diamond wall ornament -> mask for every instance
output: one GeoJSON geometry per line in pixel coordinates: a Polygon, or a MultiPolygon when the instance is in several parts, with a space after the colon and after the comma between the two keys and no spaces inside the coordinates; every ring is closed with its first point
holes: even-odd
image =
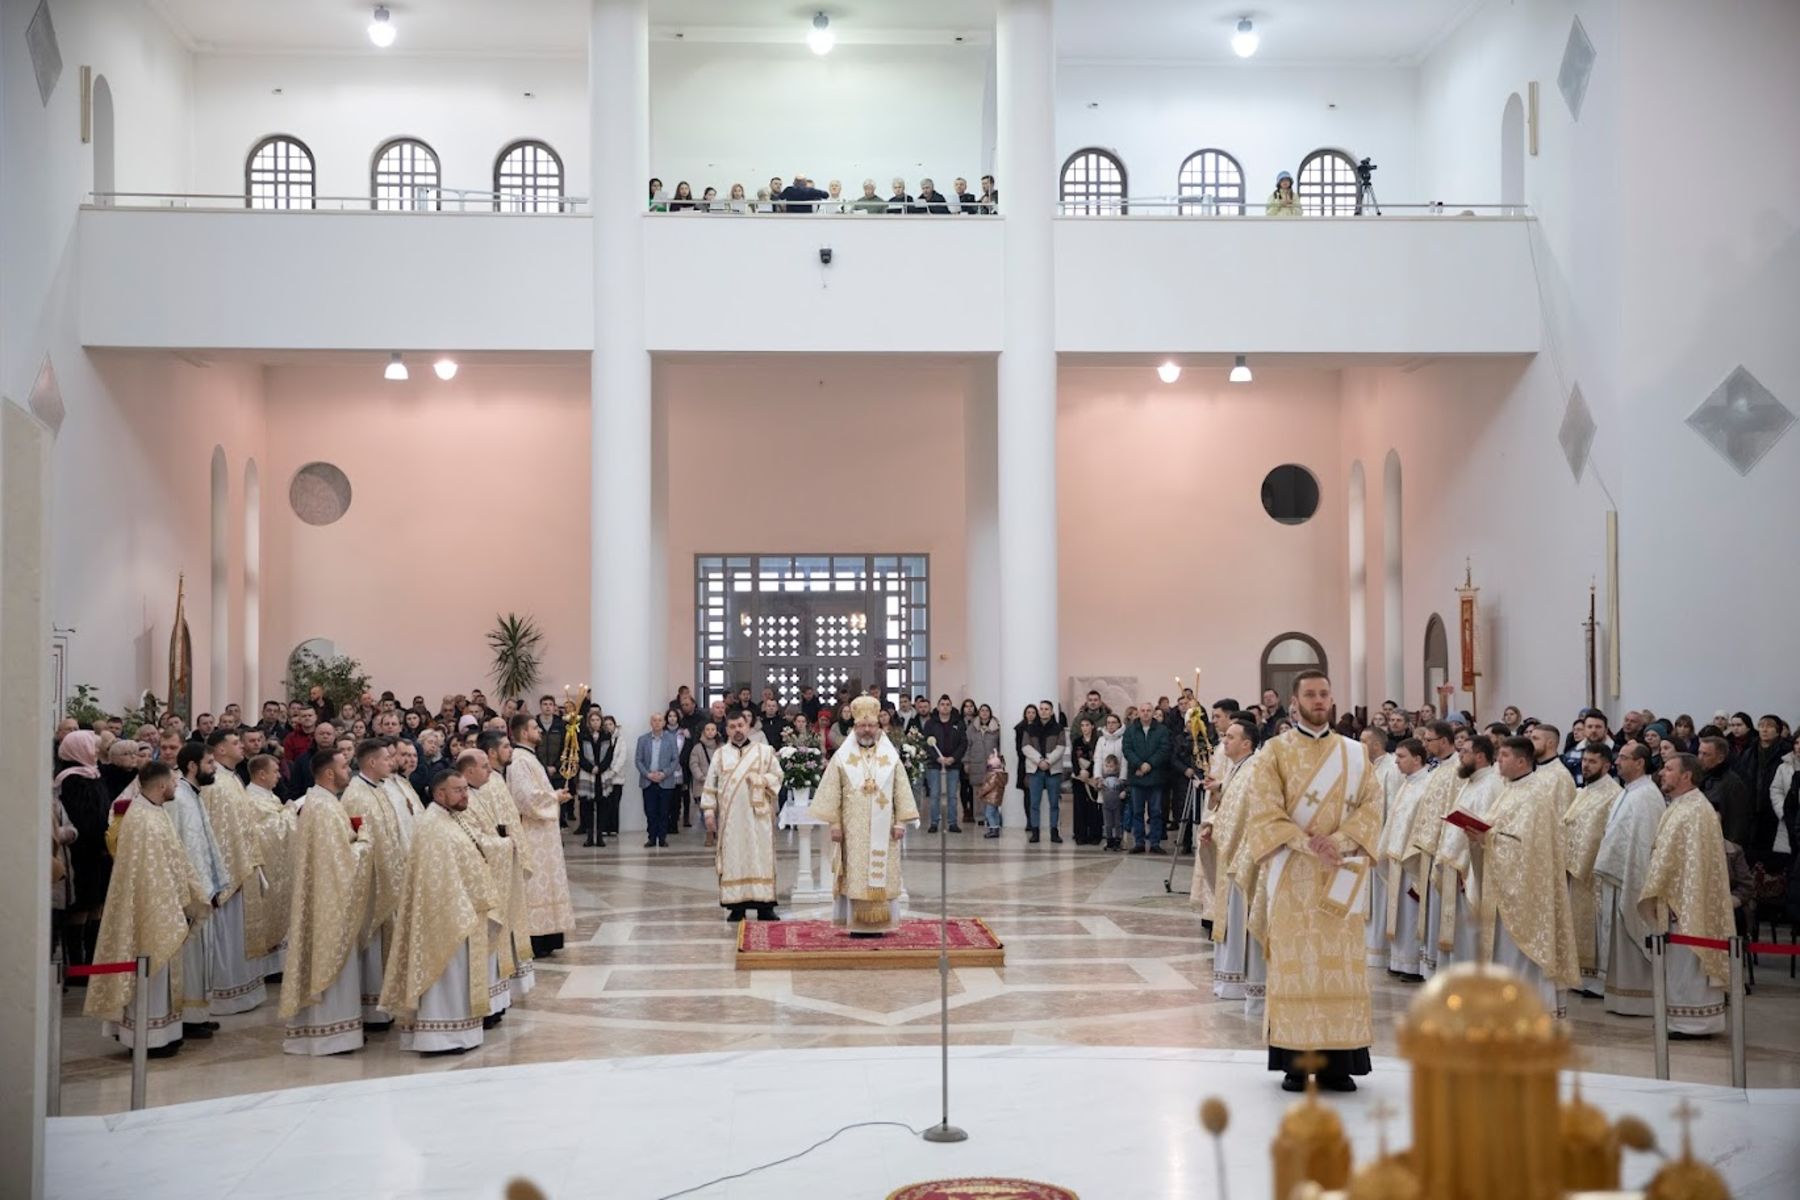
{"type": "Polygon", "coordinates": [[[1559,71],[1557,83],[1573,117],[1579,121],[1585,95],[1596,58],[1597,52],[1578,16],[1573,21],[1559,71]]]}
{"type": "Polygon", "coordinates": [[[36,79],[42,105],[46,106],[59,79],[63,64],[47,1],[40,1],[26,29],[26,40],[36,79]]]}
{"type": "Polygon", "coordinates": [[[1727,460],[1740,475],[1747,476],[1794,422],[1794,414],[1743,366],[1739,364],[1687,419],[1687,423],[1727,460]]]}
{"type": "Polygon", "coordinates": [[[48,428],[53,436],[58,433],[66,415],[66,411],[52,359],[46,355],[30,394],[28,403],[30,411],[48,428]]]}
{"type": "Polygon", "coordinates": [[[1575,481],[1579,482],[1588,460],[1597,427],[1578,383],[1571,390],[1559,432],[1558,439],[1575,481]]]}

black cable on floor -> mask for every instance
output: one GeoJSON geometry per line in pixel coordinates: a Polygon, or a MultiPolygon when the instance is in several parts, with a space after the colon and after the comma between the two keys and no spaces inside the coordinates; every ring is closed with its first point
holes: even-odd
{"type": "Polygon", "coordinates": [[[922,1132],[898,1121],[868,1121],[843,1126],[821,1140],[798,1152],[733,1174],[722,1176],[658,1198],[658,1200],[675,1200],[679,1197],[688,1196],[720,1184],[741,1179],[770,1168],[795,1161],[826,1145],[841,1135],[852,1130],[868,1127],[896,1127],[904,1129],[913,1136],[922,1136],[922,1132]]]}

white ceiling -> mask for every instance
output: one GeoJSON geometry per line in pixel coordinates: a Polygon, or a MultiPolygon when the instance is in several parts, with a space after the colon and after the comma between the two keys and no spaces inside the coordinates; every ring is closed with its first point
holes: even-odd
{"type": "MultiPolygon", "coordinates": [[[[1228,39],[1239,16],[1251,16],[1264,40],[1254,63],[1414,63],[1478,6],[1481,0],[1056,0],[1058,54],[1065,60],[1235,62],[1228,39]]],[[[810,16],[817,8],[829,13],[840,43],[985,41],[991,38],[996,0],[649,0],[654,35],[714,41],[788,41],[800,47],[810,16]]],[[[392,53],[460,55],[583,55],[590,0],[388,0],[399,35],[392,53]]],[[[365,38],[373,0],[149,0],[188,45],[199,51],[225,53],[380,54],[365,38]]]]}

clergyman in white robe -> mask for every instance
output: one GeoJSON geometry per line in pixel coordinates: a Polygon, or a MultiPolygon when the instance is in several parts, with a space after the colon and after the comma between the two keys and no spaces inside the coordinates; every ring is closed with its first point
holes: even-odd
{"type": "MultiPolygon", "coordinates": [[[[226,868],[212,832],[210,821],[197,789],[185,777],[176,780],[176,794],[167,807],[190,863],[210,897],[215,899],[228,886],[226,868]]],[[[187,938],[182,947],[182,1020],[185,1025],[201,1026],[208,1022],[207,984],[215,919],[206,921],[187,938]]]]}
{"type": "MultiPolygon", "coordinates": [[[[1444,907],[1450,908],[1449,896],[1454,894],[1453,931],[1447,945],[1441,918],[1449,915],[1440,911],[1440,927],[1430,933],[1436,938],[1439,952],[1438,968],[1442,969],[1451,962],[1478,962],[1479,925],[1475,915],[1475,907],[1479,902],[1479,878],[1474,868],[1468,838],[1461,828],[1446,822],[1440,836],[1438,855],[1441,887],[1445,894],[1444,907]]],[[[1468,777],[1456,801],[1456,808],[1484,820],[1489,818],[1506,782],[1492,765],[1478,766],[1468,777]]]]}
{"type": "Polygon", "coordinates": [[[1428,886],[1423,868],[1424,856],[1413,843],[1413,825],[1431,773],[1420,760],[1409,756],[1409,760],[1420,764],[1413,774],[1400,776],[1401,782],[1389,803],[1381,849],[1382,867],[1386,877],[1384,891],[1386,906],[1378,909],[1388,940],[1387,970],[1406,977],[1420,976],[1420,938],[1419,933],[1421,896],[1428,886]]]}
{"type": "MultiPolygon", "coordinates": [[[[1367,899],[1369,914],[1365,927],[1366,962],[1368,966],[1385,968],[1388,964],[1389,948],[1385,917],[1387,905],[1386,872],[1372,869],[1367,878],[1367,899]]],[[[1384,828],[1391,815],[1393,804],[1401,779],[1393,754],[1385,752],[1371,759],[1371,767],[1382,786],[1382,818],[1384,828]]]]}
{"type": "MultiPolygon", "coordinates": [[[[1593,871],[1597,889],[1597,939],[1604,957],[1603,982],[1604,1010],[1626,1016],[1653,1016],[1653,985],[1651,957],[1645,940],[1656,930],[1641,914],[1635,899],[1641,895],[1653,848],[1656,829],[1667,803],[1650,776],[1641,774],[1628,782],[1612,809],[1593,871]]],[[[1620,756],[1622,773],[1643,768],[1625,764],[1626,754],[1620,756]]]]}

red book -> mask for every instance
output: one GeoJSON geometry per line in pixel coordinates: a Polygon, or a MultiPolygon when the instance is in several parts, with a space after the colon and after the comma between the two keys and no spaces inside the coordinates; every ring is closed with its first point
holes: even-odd
{"type": "Polygon", "coordinates": [[[1492,828],[1491,824],[1461,809],[1454,809],[1444,817],[1445,821],[1466,830],[1485,834],[1492,828]]]}
{"type": "Polygon", "coordinates": [[[116,815],[122,815],[127,811],[131,803],[131,798],[122,797],[122,798],[115,800],[112,806],[112,812],[116,815]]]}
{"type": "Polygon", "coordinates": [[[353,832],[359,832],[363,822],[362,816],[351,815],[349,819],[353,832]]]}

